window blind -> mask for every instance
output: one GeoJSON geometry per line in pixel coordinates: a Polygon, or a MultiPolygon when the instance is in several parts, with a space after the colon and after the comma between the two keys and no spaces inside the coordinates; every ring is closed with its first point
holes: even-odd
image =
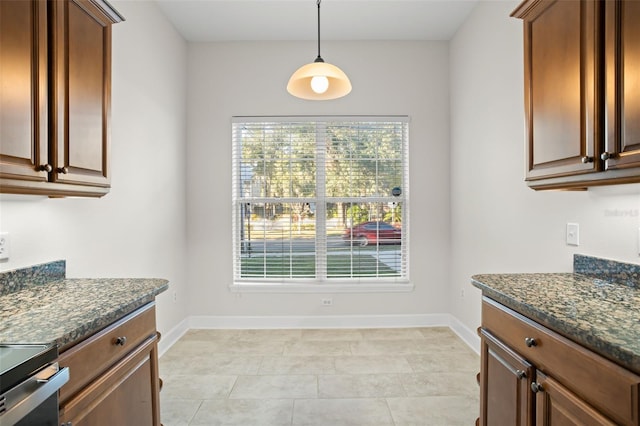
{"type": "Polygon", "coordinates": [[[234,282],[292,282],[323,283],[389,281],[406,282],[408,278],[409,195],[408,168],[408,117],[234,117],[232,121],[233,164],[232,171],[234,282]]]}

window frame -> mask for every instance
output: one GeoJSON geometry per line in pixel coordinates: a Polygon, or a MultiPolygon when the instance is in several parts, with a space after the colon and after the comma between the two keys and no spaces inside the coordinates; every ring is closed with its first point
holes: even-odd
{"type": "MultiPolygon", "coordinates": [[[[233,280],[229,287],[232,291],[243,292],[334,292],[403,292],[412,291],[414,287],[409,278],[409,215],[410,211],[409,200],[409,116],[390,116],[232,116],[232,234],[233,280]],[[247,198],[241,195],[242,185],[241,176],[244,172],[241,165],[240,140],[236,138],[235,132],[236,126],[246,123],[279,123],[314,123],[316,132],[316,155],[314,159],[316,166],[316,193],[314,197],[316,232],[314,247],[316,256],[321,256],[323,260],[316,262],[316,276],[312,278],[282,277],[240,277],[241,247],[242,242],[239,230],[244,225],[238,210],[247,198]],[[400,199],[402,210],[401,272],[399,276],[385,276],[379,277],[357,276],[346,278],[327,277],[326,265],[327,257],[326,207],[330,200],[349,199],[353,202],[365,202],[369,203],[399,201],[393,196],[337,197],[330,197],[324,192],[327,179],[325,171],[319,172],[326,163],[323,157],[326,146],[323,139],[317,137],[319,133],[325,135],[317,130],[324,123],[357,123],[388,122],[402,125],[402,151],[400,156],[402,161],[402,193],[400,199]]],[[[302,199],[293,197],[273,198],[284,203],[302,199]]]]}

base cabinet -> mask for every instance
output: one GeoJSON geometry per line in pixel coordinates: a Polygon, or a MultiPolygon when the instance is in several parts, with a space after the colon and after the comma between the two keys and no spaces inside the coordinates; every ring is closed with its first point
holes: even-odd
{"type": "Polygon", "coordinates": [[[536,373],[536,381],[533,388],[536,394],[536,426],[578,425],[593,426],[613,426],[616,424],[605,417],[595,409],[587,404],[581,399],[563,386],[559,382],[539,371],[536,373]]]}
{"type": "Polygon", "coordinates": [[[489,298],[484,297],[482,305],[480,395],[481,402],[479,424],[486,426],[534,425],[538,426],[603,425],[640,425],[640,376],[635,374],[489,298]]]}
{"type": "Polygon", "coordinates": [[[533,412],[533,397],[530,388],[535,371],[529,363],[490,334],[482,329],[481,372],[481,397],[482,403],[480,411],[481,424],[488,425],[499,425],[530,426],[533,412]]]}
{"type": "Polygon", "coordinates": [[[159,406],[159,388],[157,343],[158,339],[155,329],[155,311],[153,303],[138,310],[81,343],[60,354],[59,362],[61,366],[69,366],[71,379],[60,391],[60,423],[65,426],[103,426],[120,425],[153,426],[160,425],[159,406]]]}

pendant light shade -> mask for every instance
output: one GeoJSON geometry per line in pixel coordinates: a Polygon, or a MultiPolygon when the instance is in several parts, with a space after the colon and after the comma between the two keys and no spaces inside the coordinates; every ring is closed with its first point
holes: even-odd
{"type": "Polygon", "coordinates": [[[351,92],[352,88],[349,78],[341,69],[334,65],[324,62],[320,54],[320,0],[317,0],[318,18],[318,56],[314,62],[302,66],[291,76],[287,85],[287,90],[290,94],[299,98],[310,100],[327,100],[339,98],[344,96],[351,92]]]}

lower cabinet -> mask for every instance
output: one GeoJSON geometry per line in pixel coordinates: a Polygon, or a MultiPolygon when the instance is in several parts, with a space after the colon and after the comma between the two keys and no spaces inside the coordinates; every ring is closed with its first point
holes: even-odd
{"type": "Polygon", "coordinates": [[[538,426],[593,425],[640,425],[640,376],[573,342],[491,299],[484,297],[482,309],[480,395],[481,402],[479,424],[489,426],[534,425],[538,426]]]}
{"type": "Polygon", "coordinates": [[[482,404],[480,410],[481,425],[501,425],[524,426],[530,425],[533,413],[533,396],[530,388],[535,371],[531,365],[525,360],[484,330],[481,330],[482,347],[481,352],[481,398],[482,404]]]}
{"type": "Polygon", "coordinates": [[[536,425],[544,426],[551,425],[608,425],[615,426],[615,423],[608,419],[594,408],[590,406],[582,399],[567,389],[557,381],[541,372],[539,370],[536,375],[536,381],[533,386],[536,391],[536,425]]]}
{"type": "Polygon", "coordinates": [[[141,308],[80,343],[62,352],[59,358],[59,364],[70,368],[70,381],[60,390],[60,423],[65,426],[84,426],[118,425],[153,426],[160,425],[159,406],[159,388],[157,343],[158,339],[155,329],[155,311],[153,303],[141,308]]]}

